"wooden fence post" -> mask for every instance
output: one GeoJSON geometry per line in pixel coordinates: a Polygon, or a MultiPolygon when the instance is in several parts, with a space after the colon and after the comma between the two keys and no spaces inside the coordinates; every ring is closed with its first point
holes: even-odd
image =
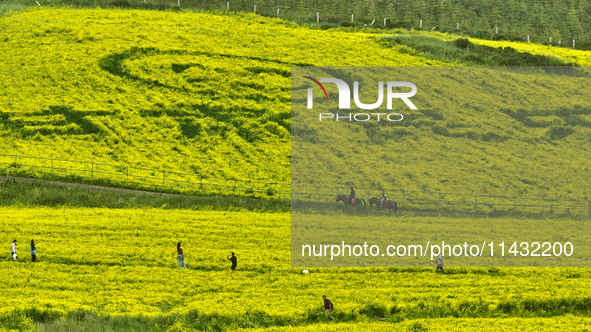
{"type": "Polygon", "coordinates": [[[517,199],[515,196],[514,201],[514,211],[517,212],[517,199]]]}
{"type": "Polygon", "coordinates": [[[228,12],[230,8],[230,2],[228,1],[226,5],[228,5],[226,7],[228,12]]]}
{"type": "Polygon", "coordinates": [[[163,186],[165,183],[165,175],[166,171],[162,171],[163,173],[163,186]]]}
{"type": "Polygon", "coordinates": [[[317,21],[317,25],[319,25],[319,13],[318,11],[316,17],[317,21]]]}

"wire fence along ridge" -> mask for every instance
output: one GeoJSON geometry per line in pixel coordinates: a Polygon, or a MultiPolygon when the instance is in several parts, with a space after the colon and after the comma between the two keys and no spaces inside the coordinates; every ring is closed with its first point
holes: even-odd
{"type": "Polygon", "coordinates": [[[157,188],[165,188],[204,191],[221,194],[260,193],[281,196],[289,195],[289,184],[251,180],[235,179],[172,171],[133,166],[45,157],[14,154],[0,154],[0,165],[7,165],[7,177],[11,166],[15,170],[29,171],[43,175],[64,176],[64,177],[73,176],[86,179],[113,181],[133,185],[147,186],[157,188]]]}
{"type": "MultiPolygon", "coordinates": [[[[63,0],[62,3],[75,7],[82,6],[93,7],[105,5],[113,7],[134,8],[149,8],[166,9],[164,8],[207,10],[231,12],[249,12],[270,17],[289,19],[299,18],[303,23],[316,24],[330,24],[344,26],[353,26],[414,29],[429,31],[434,30],[453,33],[464,33],[489,31],[491,39],[497,38],[510,40],[543,43],[560,47],[569,47],[576,48],[578,40],[586,44],[590,40],[585,32],[586,26],[577,22],[581,20],[584,15],[580,14],[564,24],[556,24],[542,32],[535,31],[527,32],[516,28],[507,23],[489,23],[487,27],[483,27],[480,21],[470,22],[471,16],[453,18],[453,13],[448,12],[451,8],[436,2],[422,2],[422,9],[414,8],[415,13],[407,13],[409,9],[397,8],[379,2],[374,7],[363,10],[352,4],[347,10],[338,4],[333,8],[328,5],[319,3],[309,8],[299,8],[287,3],[271,2],[212,0],[205,1],[189,0],[118,0],[105,4],[95,0],[63,0]],[[429,11],[443,15],[446,19],[439,19],[429,11]]],[[[52,5],[52,0],[30,1],[38,6],[52,5]]],[[[563,13],[566,18],[568,13],[563,13]]]]}
{"type": "MultiPolygon", "coordinates": [[[[0,154],[0,165],[5,166],[6,176],[15,175],[30,177],[53,177],[112,182],[119,184],[144,188],[153,188],[157,190],[169,189],[189,192],[239,196],[254,195],[276,198],[290,198],[301,201],[334,202],[337,195],[348,195],[350,187],[317,186],[227,178],[133,166],[45,157],[14,154],[0,154]]],[[[382,189],[386,191],[391,199],[398,203],[399,208],[408,209],[450,209],[458,210],[508,210],[533,212],[554,211],[581,212],[591,214],[591,199],[569,199],[541,198],[495,195],[409,190],[389,188],[357,188],[357,197],[362,198],[380,197],[382,189]]]]}

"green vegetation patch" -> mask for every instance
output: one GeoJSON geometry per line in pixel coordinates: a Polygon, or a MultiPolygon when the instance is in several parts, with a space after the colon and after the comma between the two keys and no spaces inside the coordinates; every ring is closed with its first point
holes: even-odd
{"type": "Polygon", "coordinates": [[[450,63],[454,63],[470,65],[493,66],[558,66],[571,65],[558,58],[521,52],[509,46],[496,48],[472,43],[469,39],[464,38],[460,38],[453,40],[444,40],[439,38],[408,34],[397,36],[390,36],[380,39],[385,43],[391,45],[405,45],[417,51],[431,59],[450,63]]]}

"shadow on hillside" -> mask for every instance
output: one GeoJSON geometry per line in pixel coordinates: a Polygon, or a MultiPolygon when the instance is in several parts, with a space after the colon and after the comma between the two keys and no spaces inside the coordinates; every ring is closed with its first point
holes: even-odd
{"type": "MultiPolygon", "coordinates": [[[[100,68],[114,75],[121,77],[143,82],[147,84],[166,87],[173,89],[179,89],[162,83],[157,80],[148,80],[133,74],[126,71],[123,65],[124,61],[130,59],[136,59],[150,56],[161,55],[203,55],[211,57],[223,57],[229,60],[236,59],[253,60],[265,63],[273,63],[291,66],[312,66],[312,64],[300,62],[293,62],[250,56],[245,56],[206,52],[201,52],[185,50],[162,50],[154,48],[133,47],[125,51],[111,54],[103,58],[98,61],[100,68]]],[[[182,72],[188,68],[200,66],[200,63],[188,64],[175,64],[171,63],[171,71],[178,73],[182,72]]],[[[270,71],[285,77],[291,77],[291,71],[287,70],[273,69],[265,69],[265,71],[270,71]]],[[[264,69],[257,67],[245,68],[256,74],[260,73],[264,69]]]]}

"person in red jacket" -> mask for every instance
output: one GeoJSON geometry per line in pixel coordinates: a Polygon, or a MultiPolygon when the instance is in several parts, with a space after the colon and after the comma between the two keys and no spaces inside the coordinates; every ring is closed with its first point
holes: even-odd
{"type": "Polygon", "coordinates": [[[327,295],[323,295],[325,313],[325,317],[327,318],[331,317],[330,318],[334,320],[334,316],[333,318],[330,314],[333,310],[334,308],[332,302],[325,296],[327,295]]]}

